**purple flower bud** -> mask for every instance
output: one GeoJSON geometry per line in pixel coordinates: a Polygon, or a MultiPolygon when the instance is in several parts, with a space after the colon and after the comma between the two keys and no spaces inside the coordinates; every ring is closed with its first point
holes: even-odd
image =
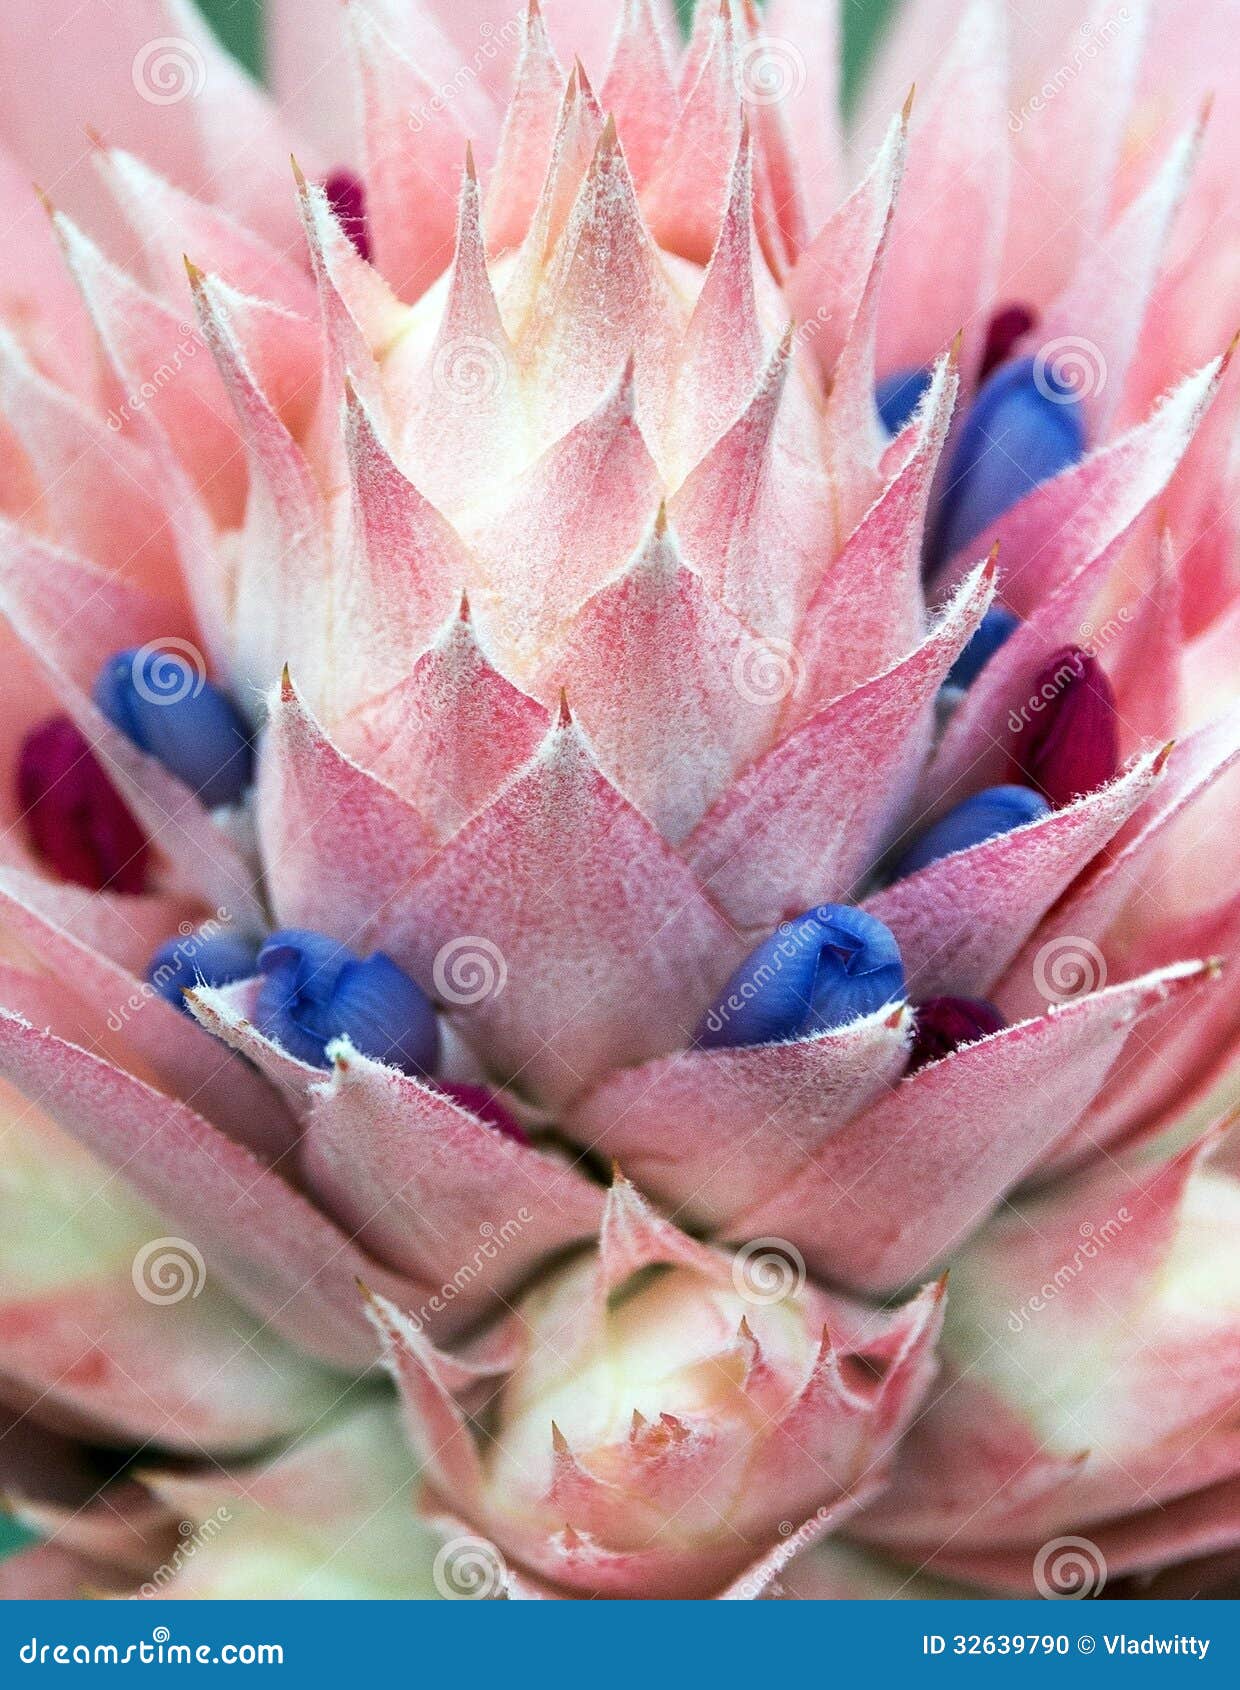
{"type": "Polygon", "coordinates": [[[884,427],[890,435],[896,435],[911,418],[931,381],[932,370],[918,367],[896,371],[878,382],[875,394],[877,408],[884,427]]]}
{"type": "Polygon", "coordinates": [[[85,738],[68,717],[55,717],[29,731],[22,743],[18,757],[17,792],[23,826],[36,853],[63,879],[96,890],[138,894],[146,889],[150,857],[148,840],[107,777],[85,738]]]}
{"type": "Polygon", "coordinates": [[[169,645],[165,648],[156,643],[119,652],[102,667],[93,690],[94,701],[110,722],[132,742],[189,786],[210,809],[237,801],[251,781],[254,755],[249,729],[226,694],[203,676],[198,661],[169,645]]]}
{"type": "Polygon", "coordinates": [[[264,978],[255,1007],[255,1020],[260,1030],[302,1061],[321,1067],[330,1066],[326,1048],[336,1038],[347,1037],[359,1052],[413,1074],[428,1074],[434,1069],[439,1047],[438,1025],[433,1007],[416,983],[381,951],[363,960],[337,941],[311,930],[289,929],[271,933],[258,955],[258,967],[264,978]]]}
{"type": "Polygon", "coordinates": [[[965,420],[951,464],[931,550],[934,564],[946,562],[1037,486],[1076,462],[1085,452],[1084,419],[1078,394],[1033,359],[1023,358],[1001,366],[982,386],[965,420]]]}
{"type": "Polygon", "coordinates": [[[947,684],[961,688],[969,687],[997,651],[1007,641],[1020,625],[1020,620],[1013,613],[998,605],[992,605],[985,613],[979,626],[947,676],[947,684]]]}
{"type": "Polygon", "coordinates": [[[189,1014],[183,992],[200,984],[220,986],[252,976],[257,972],[258,942],[240,934],[229,932],[207,935],[191,931],[188,935],[169,939],[153,954],[145,976],[164,1000],[189,1014]]]}
{"type": "Polygon", "coordinates": [[[917,872],[937,860],[967,849],[999,835],[1039,820],[1050,813],[1050,806],[1040,794],[1025,786],[1006,785],[989,788],[965,800],[932,824],[897,862],[890,878],[897,880],[917,872]]]}
{"type": "Polygon", "coordinates": [[[1097,659],[1077,646],[1068,646],[1059,651],[1040,672],[1031,691],[1029,712],[1013,738],[1012,765],[1017,776],[1042,791],[1054,806],[1062,806],[1112,780],[1120,768],[1116,699],[1110,683],[1097,659]]]}
{"type": "Polygon", "coordinates": [[[372,250],[367,218],[365,186],[361,179],[350,170],[342,168],[330,173],[322,184],[333,213],[360,256],[367,261],[371,260],[372,250]]]}
{"type": "Polygon", "coordinates": [[[916,1005],[914,1038],[907,1072],[911,1074],[962,1047],[1003,1029],[1008,1023],[989,1001],[944,995],[916,1005]]]}
{"type": "Polygon", "coordinates": [[[783,924],[740,965],[699,1027],[694,1042],[707,1048],[756,1045],[798,1038],[845,1024],[903,998],[906,983],[899,948],[890,930],[874,917],[853,906],[823,905],[783,924]]]}

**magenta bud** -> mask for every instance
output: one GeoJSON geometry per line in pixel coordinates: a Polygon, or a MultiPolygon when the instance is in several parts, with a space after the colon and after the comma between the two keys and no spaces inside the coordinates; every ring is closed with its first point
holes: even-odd
{"type": "Polygon", "coordinates": [[[1019,727],[1013,736],[1012,759],[1020,778],[1043,793],[1058,808],[1114,779],[1119,767],[1117,708],[1113,688],[1096,658],[1079,647],[1069,646],[1056,653],[1037,676],[1019,727]]]}
{"type": "Polygon", "coordinates": [[[146,836],[111,783],[84,736],[67,717],[55,717],[32,729],[21,742],[17,770],[17,795],[25,831],[38,856],[65,880],[94,889],[136,894],[146,890],[151,854],[146,836]]]}
{"type": "Polygon", "coordinates": [[[322,184],[329,204],[341,227],[361,257],[367,261],[371,259],[372,251],[367,214],[365,185],[357,175],[348,169],[340,168],[330,173],[322,184]]]}
{"type": "Polygon", "coordinates": [[[502,1134],[518,1143],[528,1145],[531,1141],[522,1126],[489,1088],[474,1083],[441,1080],[436,1082],[438,1089],[502,1134]]]}
{"type": "Polygon", "coordinates": [[[961,997],[942,996],[917,1004],[915,1011],[915,1032],[908,1070],[910,1074],[949,1055],[956,1050],[1003,1029],[1007,1024],[996,1008],[988,1001],[961,997]]]}
{"type": "Polygon", "coordinates": [[[1012,304],[1000,309],[990,320],[978,380],[983,381],[997,368],[1008,360],[1017,345],[1036,325],[1036,316],[1030,308],[1021,304],[1012,304]]]}

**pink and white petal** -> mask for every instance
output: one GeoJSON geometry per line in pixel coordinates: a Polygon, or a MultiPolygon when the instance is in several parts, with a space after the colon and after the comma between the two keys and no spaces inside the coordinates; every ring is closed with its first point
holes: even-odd
{"type": "Polygon", "coordinates": [[[344,726],[342,738],[359,762],[414,807],[440,841],[449,837],[493,799],[507,780],[534,755],[548,732],[549,718],[544,706],[511,684],[492,664],[479,642],[467,603],[463,602],[459,616],[452,618],[433,645],[417,661],[407,679],[357,712],[344,726]]]}
{"type": "MultiPolygon", "coordinates": [[[[815,326],[810,343],[825,377],[831,378],[868,293],[874,290],[904,166],[907,137],[907,117],[898,117],[887,123],[876,153],[856,189],[826,216],[813,240],[799,257],[784,285],[799,321],[815,326]]],[[[793,0],[797,3],[812,4],[814,0],[793,0]]]]}
{"type": "Polygon", "coordinates": [[[496,1071],[553,1103],[565,1100],[613,1065],[639,1061],[684,1041],[739,957],[738,938],[700,891],[690,871],[599,771],[578,730],[563,714],[536,758],[422,870],[390,910],[385,945],[434,994],[458,1003],[454,1018],[463,1035],[496,1071]],[[482,968],[464,1003],[442,984],[472,955],[482,968]]]}
{"type": "Polygon", "coordinates": [[[123,1181],[197,1242],[209,1268],[240,1302],[311,1354],[340,1366],[365,1367],[374,1358],[353,1285],[358,1275],[409,1300],[418,1301],[418,1288],[377,1267],[348,1238],[273,1172],[190,1109],[75,1046],[8,1015],[0,1014],[0,1071],[107,1165],[123,1172],[123,1181]]]}
{"type": "Polygon", "coordinates": [[[708,589],[759,637],[782,642],[791,638],[831,550],[834,516],[832,488],[822,464],[804,457],[799,445],[812,400],[793,358],[793,338],[790,330],[771,358],[743,414],[702,459],[669,501],[669,511],[689,563],[702,577],[708,589]]]}
{"type": "Polygon", "coordinates": [[[12,237],[0,255],[0,320],[21,344],[25,354],[42,375],[87,404],[99,397],[95,334],[79,293],[65,267],[63,252],[27,173],[0,145],[0,218],[12,237]]]}
{"type": "Polygon", "coordinates": [[[741,132],[742,115],[738,29],[740,9],[727,2],[715,8],[699,8],[697,40],[705,47],[691,85],[682,89],[682,107],[643,194],[643,212],[655,238],[663,248],[704,265],[714,248],[727,199],[729,180],[741,132]]]}
{"type": "Polygon", "coordinates": [[[737,1216],[753,1207],[756,1192],[780,1189],[830,1136],[904,1074],[912,1035],[912,1018],[906,1010],[886,1011],[810,1038],[766,1046],[685,1051],[607,1076],[571,1110],[565,1127],[577,1143],[615,1159],[647,1190],[689,1220],[726,1231],[737,1216]]]}
{"type": "MultiPolygon", "coordinates": [[[[1107,672],[1116,696],[1122,754],[1130,755],[1148,741],[1166,742],[1185,724],[1182,589],[1171,534],[1164,532],[1148,546],[1149,568],[1135,601],[1120,606],[1117,614],[1122,626],[1107,654],[1107,672]]],[[[1117,583],[1116,591],[1123,593],[1123,586],[1117,583]]]]}
{"type": "Polygon", "coordinates": [[[1002,251],[1009,165],[1004,9],[992,0],[972,0],[911,113],[907,160],[884,259],[877,364],[883,372],[930,363],[962,329],[961,370],[971,380],[984,343],[987,310],[995,294],[1002,251]]]}
{"type": "Polygon", "coordinates": [[[285,674],[278,693],[271,698],[256,795],[256,823],[268,874],[268,891],[279,926],[311,926],[355,948],[368,949],[380,939],[390,901],[433,852],[435,841],[425,822],[404,799],[350,759],[329,738],[285,674]],[[348,875],[340,875],[340,865],[348,863],[348,875]]]}
{"type": "Polygon", "coordinates": [[[179,464],[219,525],[236,525],[243,507],[246,478],[244,460],[237,451],[236,432],[226,393],[211,360],[202,356],[206,346],[188,310],[178,312],[108,261],[100,250],[67,218],[57,212],[52,219],[67,260],[99,332],[123,398],[115,410],[123,426],[158,429],[175,452],[179,464]]]}
{"type": "Polygon", "coordinates": [[[1198,992],[1213,983],[1202,964],[1187,964],[1065,1004],[1043,1018],[1018,1024],[925,1067],[857,1115],[818,1148],[811,1164],[786,1186],[731,1223],[737,1236],[776,1235],[799,1247],[814,1273],[876,1293],[919,1278],[984,1220],[1004,1194],[1022,1179],[1088,1105],[1136,1027],[1173,992],[1198,992]]]}
{"type": "Polygon", "coordinates": [[[249,492],[237,563],[233,620],[236,677],[245,707],[274,683],[291,651],[299,656],[303,685],[318,688],[327,666],[324,625],[328,588],[326,507],[307,462],[290,429],[296,426],[291,412],[318,398],[318,331],[312,331],[313,353],[302,338],[312,325],[244,297],[223,282],[191,267],[190,280],[201,332],[214,357],[235,412],[249,470],[249,492]],[[282,389],[296,402],[281,407],[282,389]],[[286,332],[293,339],[280,351],[286,332]]]}
{"type": "Polygon", "coordinates": [[[745,683],[745,664],[761,665],[763,650],[735,617],[707,592],[700,577],[687,567],[662,511],[644,545],[623,573],[582,606],[551,667],[571,695],[575,714],[594,749],[601,769],[672,844],[680,845],[744,766],[771,742],[782,700],[745,683]]]}
{"type": "Polygon", "coordinates": [[[1034,822],[941,859],[867,898],[865,908],[891,927],[899,942],[913,999],[945,994],[985,997],[1057,898],[1115,836],[1149,794],[1166,760],[1163,751],[1143,757],[1105,786],[1034,822]]]}
{"type": "Polygon", "coordinates": [[[505,116],[486,197],[485,218],[488,246],[495,253],[518,245],[529,230],[551,159],[564,85],[564,73],[548,35],[540,7],[532,3],[520,19],[521,36],[515,82],[505,116]]]}
{"type": "Polygon", "coordinates": [[[964,583],[927,638],[902,662],[819,710],[745,771],[685,843],[685,854],[705,887],[737,924],[748,931],[766,930],[816,904],[845,895],[869,869],[906,811],[930,738],[935,697],[943,679],[981,620],[993,594],[994,561],[980,565],[964,583]]]}
{"type": "Polygon", "coordinates": [[[478,539],[476,548],[483,587],[471,596],[474,613],[493,638],[503,669],[517,678],[539,674],[547,648],[587,598],[637,550],[658,509],[663,486],[637,420],[632,369],[620,376],[595,410],[554,445],[523,475],[509,504],[478,539]]]}
{"type": "Polygon", "coordinates": [[[495,1295],[520,1282],[542,1257],[597,1233],[604,1195],[572,1164],[512,1140],[433,1087],[340,1046],[336,1051],[332,1074],[313,1093],[301,1150],[301,1168],[308,1186],[376,1257],[428,1284],[441,1284],[440,1298],[468,1316],[487,1312],[495,1295]]]}
{"type": "Polygon", "coordinates": [[[320,158],[329,166],[357,164],[359,158],[359,137],[351,103],[341,98],[341,85],[352,71],[344,29],[344,11],[338,0],[269,0],[264,7],[267,77],[279,112],[296,132],[309,138],[320,158]]]}
{"type": "Polygon", "coordinates": [[[283,247],[294,244],[295,226],[282,178],[290,141],[266,95],[222,49],[190,0],[124,0],[122,5],[81,5],[59,0],[36,5],[16,0],[0,19],[0,54],[6,67],[5,111],[0,129],[28,172],[44,183],[62,205],[90,220],[124,252],[124,238],[99,198],[84,130],[91,126],[112,142],[145,156],[182,189],[209,197],[283,247]],[[55,55],[57,75],[46,75],[49,50],[55,55]]]}
{"type": "MultiPolygon", "coordinates": [[[[276,1159],[292,1144],[292,1126],[278,1098],[242,1064],[220,1062],[219,1046],[140,977],[93,948],[85,938],[57,923],[28,892],[30,877],[0,867],[0,916],[7,937],[17,938],[53,980],[69,983],[64,1012],[50,1023],[62,1037],[91,1049],[101,1038],[124,1054],[131,1053],[167,1092],[202,1111],[237,1142],[247,1145],[262,1159],[276,1159]]],[[[195,929],[190,925],[180,939],[192,959],[195,929]]]]}
{"type": "MultiPolygon", "coordinates": [[[[1160,496],[1184,455],[1213,398],[1227,362],[1218,357],[1171,389],[1144,420],[1032,491],[967,546],[968,559],[998,542],[1003,563],[1004,599],[1018,615],[1027,616],[1084,557],[1094,557],[1111,545],[1160,496]]],[[[964,553],[948,565],[949,578],[966,563],[964,553]]]]}
{"type": "MultiPolygon", "coordinates": [[[[1147,4],[1140,0],[1122,22],[1106,15],[1082,16],[1080,8],[1059,20],[1052,11],[1042,48],[1032,53],[1015,43],[1012,110],[1008,122],[1013,158],[1013,191],[1008,213],[1002,282],[996,297],[1024,302],[1037,311],[1061,293],[1103,232],[1113,203],[1116,176],[1133,110],[1146,31],[1147,4]],[[1088,75],[1054,76],[1086,42],[1095,43],[1104,34],[1105,45],[1091,55],[1088,75]],[[1065,31],[1057,44],[1050,36],[1060,20],[1065,31]],[[1067,157],[1078,162],[1071,172],[1062,167],[1067,157]]],[[[1086,323],[1076,321],[1067,333],[1089,333],[1086,323]]],[[[1017,21],[1017,33],[1034,19],[1017,21]]]]}
{"type": "MultiPolygon", "coordinates": [[[[935,474],[949,427],[959,385],[952,353],[937,363],[927,392],[909,428],[907,455],[823,573],[794,639],[807,673],[804,684],[790,705],[789,714],[806,714],[899,662],[924,637],[926,620],[922,557],[926,515],[935,474]],[[839,637],[846,623],[849,637],[839,637]]],[[[906,451],[903,436],[898,449],[906,451]]]]}
{"type": "Polygon", "coordinates": [[[99,147],[94,158],[101,181],[122,212],[138,245],[152,289],[174,307],[185,298],[185,253],[245,294],[277,303],[286,310],[307,318],[314,315],[315,292],[302,267],[224,210],[175,187],[139,158],[122,149],[99,147]]]}
{"type": "Polygon", "coordinates": [[[1175,138],[1144,191],[1123,210],[1101,238],[1090,243],[1070,281],[1039,320],[1035,336],[1052,369],[1057,352],[1070,360],[1084,358],[1081,400],[1091,440],[1107,440],[1124,401],[1129,373],[1160,270],[1166,261],[1169,232],[1189,182],[1200,145],[1200,126],[1175,138]]]}
{"type": "Polygon", "coordinates": [[[774,0],[766,12],[766,33],[775,69],[785,64],[785,75],[791,86],[782,103],[800,165],[801,189],[811,227],[818,229],[842,198],[846,182],[840,80],[840,68],[843,62],[839,0],[774,0]],[[790,66],[785,63],[783,44],[793,49],[790,66]]]}
{"type": "Polygon", "coordinates": [[[360,80],[364,117],[368,223],[373,233],[376,266],[401,299],[416,300],[446,270],[452,255],[456,186],[469,135],[458,115],[458,102],[441,100],[433,82],[395,46],[368,7],[354,4],[345,13],[360,80]],[[417,218],[408,213],[413,205],[420,209],[417,218]]]}
{"type": "Polygon", "coordinates": [[[658,0],[624,0],[601,88],[601,104],[614,115],[625,142],[626,155],[636,184],[640,190],[651,177],[676,120],[678,106],[667,26],[667,8],[658,0]]]}
{"type": "Polygon", "coordinates": [[[557,440],[603,402],[627,361],[632,361],[636,379],[638,412],[652,439],[657,437],[684,327],[686,308],[673,290],[666,269],[645,222],[613,118],[603,130],[517,342],[518,355],[532,373],[540,442],[557,440]]]}
{"type": "Polygon", "coordinates": [[[735,423],[749,405],[773,351],[763,324],[783,310],[756,245],[752,179],[752,148],[746,124],[734,164],[729,196],[720,233],[690,319],[680,356],[671,420],[677,464],[686,472],[694,468],[713,444],[735,423]]]}
{"type": "Polygon", "coordinates": [[[142,449],[98,418],[72,395],[52,384],[31,365],[6,329],[0,328],[0,404],[36,485],[30,490],[16,485],[17,476],[7,477],[3,500],[16,523],[43,531],[53,540],[142,587],[179,601],[183,595],[162,506],[149,490],[150,471],[142,449]]]}

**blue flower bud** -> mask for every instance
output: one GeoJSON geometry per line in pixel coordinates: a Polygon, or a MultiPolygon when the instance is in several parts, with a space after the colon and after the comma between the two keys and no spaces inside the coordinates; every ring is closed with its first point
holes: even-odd
{"type": "Polygon", "coordinates": [[[240,934],[225,932],[208,936],[192,930],[188,935],[168,939],[152,956],[146,972],[146,979],[167,1002],[189,1014],[183,995],[185,990],[201,984],[220,986],[249,977],[257,972],[259,943],[240,934]]]}
{"type": "Polygon", "coordinates": [[[255,1006],[255,1022],[261,1031],[299,1059],[320,1068],[330,1066],[325,1048],[336,1038],[346,1036],[359,1052],[413,1074],[429,1074],[435,1066],[440,1042],[434,1007],[414,981],[381,951],[363,959],[332,938],[310,930],[287,929],[271,933],[259,953],[258,966],[264,977],[255,1006]]]}
{"type": "Polygon", "coordinates": [[[1050,806],[1042,795],[1025,786],[1005,785],[987,789],[963,801],[927,829],[898,861],[892,873],[892,879],[901,879],[916,872],[937,860],[1038,820],[1050,813],[1050,806]]]}
{"type": "Polygon", "coordinates": [[[932,553],[934,562],[946,562],[1037,486],[1079,460],[1086,448],[1083,414],[1078,394],[1033,358],[1021,358],[1001,366],[983,385],[968,413],[951,464],[936,527],[932,553]]]}
{"type": "Polygon", "coordinates": [[[227,695],[203,676],[199,654],[173,641],[120,651],[105,663],[92,689],[95,703],[108,720],[133,743],[189,786],[209,809],[239,800],[252,778],[253,752],[249,728],[227,695]]]}
{"type": "Polygon", "coordinates": [[[931,381],[932,371],[928,368],[914,368],[897,371],[884,378],[877,384],[875,396],[878,412],[884,427],[891,435],[895,436],[912,416],[931,381]]]}
{"type": "Polygon", "coordinates": [[[947,684],[963,689],[969,687],[997,651],[1011,636],[1020,625],[1020,619],[1001,606],[993,605],[986,612],[970,641],[957,659],[947,677],[947,684]]]}
{"type": "Polygon", "coordinates": [[[798,1038],[843,1025],[904,997],[904,970],[896,939],[883,923],[857,907],[827,904],[784,923],[740,965],[698,1029],[695,1042],[707,1048],[758,1045],[798,1038]]]}

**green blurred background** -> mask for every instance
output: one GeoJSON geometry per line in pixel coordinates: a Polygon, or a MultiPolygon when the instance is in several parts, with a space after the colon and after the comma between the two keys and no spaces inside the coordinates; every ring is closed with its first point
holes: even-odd
{"type": "MultiPolygon", "coordinates": [[[[224,44],[253,71],[262,74],[262,0],[198,0],[224,44]]],[[[857,75],[865,62],[879,28],[895,0],[843,0],[846,91],[855,86],[857,75]]],[[[0,1514],[0,1556],[27,1541],[30,1536],[0,1514]]],[[[683,18],[692,13],[693,0],[676,0],[683,18]]]]}

